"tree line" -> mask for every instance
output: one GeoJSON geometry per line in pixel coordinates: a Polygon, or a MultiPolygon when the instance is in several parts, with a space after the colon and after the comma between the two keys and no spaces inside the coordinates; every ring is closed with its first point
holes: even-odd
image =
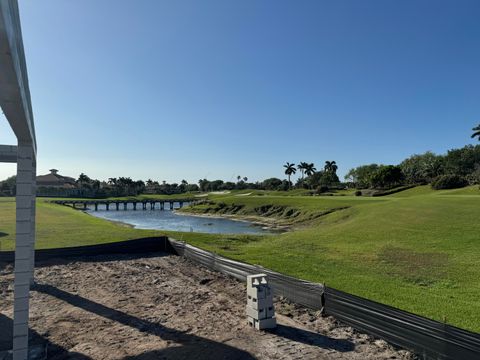
{"type": "MultiPolygon", "coordinates": [[[[361,189],[366,188],[387,189],[403,185],[431,184],[434,189],[445,189],[462,187],[468,185],[476,185],[480,184],[480,145],[467,145],[459,149],[452,149],[443,155],[438,155],[430,151],[420,154],[415,154],[404,160],[399,165],[392,165],[372,164],[362,165],[352,169],[346,174],[345,179],[351,186],[361,189]]],[[[480,124],[472,129],[473,133],[471,137],[480,139],[480,124]]]]}
{"type": "MultiPolygon", "coordinates": [[[[239,175],[236,182],[229,181],[200,179],[197,184],[191,184],[184,180],[179,183],[158,182],[151,179],[145,180],[133,180],[129,177],[109,178],[106,182],[91,178],[82,172],[76,181],[76,186],[81,196],[107,197],[112,196],[133,196],[141,194],[179,194],[189,192],[203,192],[252,189],[265,190],[281,190],[286,191],[293,188],[310,189],[322,192],[332,188],[345,187],[384,189],[390,189],[398,186],[422,184],[431,184],[435,188],[450,188],[480,184],[480,145],[467,145],[459,149],[452,149],[442,156],[429,151],[422,154],[414,154],[397,165],[369,164],[359,166],[350,170],[345,176],[345,182],[341,182],[337,175],[338,166],[336,161],[326,161],[322,170],[318,171],[314,163],[305,162],[293,163],[287,162],[283,166],[286,179],[272,177],[259,182],[248,182],[248,177],[239,175]],[[292,178],[298,170],[301,175],[293,185],[292,178]]],[[[0,182],[0,196],[15,196],[16,177],[12,176],[0,182]]],[[[480,138],[480,124],[473,128],[472,138],[480,138]]]]}

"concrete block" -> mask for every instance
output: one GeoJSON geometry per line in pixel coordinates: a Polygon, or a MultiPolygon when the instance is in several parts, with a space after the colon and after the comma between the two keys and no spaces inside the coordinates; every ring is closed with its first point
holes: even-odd
{"type": "Polygon", "coordinates": [[[31,273],[30,271],[27,271],[23,272],[16,272],[15,275],[14,282],[16,286],[21,285],[26,285],[30,284],[31,273]]]}
{"type": "Polygon", "coordinates": [[[25,349],[14,349],[13,352],[13,360],[27,360],[28,358],[28,348],[23,348],[25,349]]]}
{"type": "Polygon", "coordinates": [[[267,283],[267,275],[265,274],[257,274],[255,275],[248,275],[247,278],[247,288],[251,288],[256,287],[262,285],[266,285],[267,283]]]}
{"type": "MultiPolygon", "coordinates": [[[[27,246],[17,246],[15,250],[15,259],[22,260],[27,260],[29,257],[31,253],[31,246],[29,245],[27,246]]],[[[23,235],[18,235],[21,236],[25,236],[23,235]]]]}
{"type": "Polygon", "coordinates": [[[31,184],[17,184],[16,188],[17,194],[22,195],[32,195],[33,193],[33,189],[31,184]]]}
{"type": "Polygon", "coordinates": [[[15,310],[20,311],[29,309],[29,297],[24,297],[26,298],[16,298],[14,306],[15,306],[15,310]]]}
{"type": "Polygon", "coordinates": [[[271,306],[269,306],[265,308],[266,316],[266,318],[270,318],[275,317],[275,310],[273,305],[271,306]]]}
{"type": "Polygon", "coordinates": [[[31,209],[25,208],[27,209],[17,209],[16,212],[16,220],[19,221],[30,221],[32,218],[32,214],[31,209]]]}
{"type": "Polygon", "coordinates": [[[16,259],[15,262],[15,272],[25,272],[30,270],[30,263],[29,259],[16,259]]]}
{"type": "Polygon", "coordinates": [[[273,298],[271,297],[263,299],[259,299],[248,297],[247,300],[247,305],[253,309],[258,310],[258,309],[262,309],[271,306],[273,306],[273,298]]]}
{"type": "Polygon", "coordinates": [[[267,294],[271,293],[271,291],[269,287],[267,286],[260,286],[256,287],[247,287],[247,296],[251,296],[253,298],[262,299],[266,298],[267,294]]]}
{"type": "Polygon", "coordinates": [[[247,305],[246,308],[246,316],[252,318],[256,320],[263,319],[267,318],[267,313],[266,308],[256,310],[252,308],[247,305]]]}
{"type": "MultiPolygon", "coordinates": [[[[16,223],[16,233],[19,234],[30,234],[31,232],[31,222],[30,220],[26,221],[17,220],[16,223]]],[[[17,243],[19,246],[26,245],[25,243],[20,243],[18,240],[17,243]]]]}
{"type": "Polygon", "coordinates": [[[29,297],[29,293],[30,287],[29,285],[21,284],[14,284],[14,297],[15,299],[29,297]]]}
{"type": "Polygon", "coordinates": [[[23,170],[25,171],[17,171],[16,180],[17,178],[17,183],[31,183],[32,179],[32,171],[27,171],[23,170]]]}
{"type": "Polygon", "coordinates": [[[251,326],[258,330],[271,329],[272,329],[276,327],[276,319],[274,316],[273,318],[258,320],[252,318],[248,318],[247,320],[250,326],[251,326]]]}
{"type": "Polygon", "coordinates": [[[18,337],[18,336],[13,338],[13,348],[16,349],[20,349],[24,348],[28,346],[28,337],[26,336],[22,336],[18,337]]]}
{"type": "Polygon", "coordinates": [[[256,310],[260,308],[261,309],[269,306],[273,306],[273,296],[271,295],[266,297],[262,299],[258,299],[250,296],[251,295],[247,295],[247,305],[256,310]]]}
{"type": "Polygon", "coordinates": [[[25,310],[22,310],[18,311],[14,311],[14,325],[21,324],[27,324],[27,328],[28,326],[28,324],[29,312],[25,310]]]}

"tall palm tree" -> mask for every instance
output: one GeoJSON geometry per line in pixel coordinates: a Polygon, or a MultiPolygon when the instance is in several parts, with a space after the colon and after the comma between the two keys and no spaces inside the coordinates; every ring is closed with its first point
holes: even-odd
{"type": "Polygon", "coordinates": [[[248,177],[243,177],[243,181],[246,182],[248,181],[248,177]]]}
{"type": "Polygon", "coordinates": [[[299,169],[301,173],[301,177],[302,181],[304,179],[304,175],[308,166],[308,163],[304,162],[300,162],[300,163],[297,167],[298,171],[299,169]]]}
{"type": "Polygon", "coordinates": [[[307,165],[305,169],[305,173],[308,177],[309,176],[313,175],[316,171],[317,170],[314,165],[314,163],[311,163],[307,164],[307,165]]]}
{"type": "Polygon", "coordinates": [[[479,142],[480,140],[480,123],[479,125],[475,127],[472,129],[474,132],[471,137],[473,138],[478,137],[479,142]]]}
{"type": "Polygon", "coordinates": [[[285,168],[285,173],[288,177],[289,187],[291,186],[291,180],[290,182],[291,175],[295,174],[296,172],[295,164],[287,162],[283,167],[285,168]]]}
{"type": "Polygon", "coordinates": [[[83,188],[85,185],[90,183],[91,181],[91,180],[86,174],[82,173],[79,176],[79,177],[76,182],[79,184],[80,188],[83,188]]]}
{"type": "Polygon", "coordinates": [[[324,171],[325,170],[327,172],[331,172],[336,173],[336,172],[338,168],[335,161],[325,161],[324,171]]]}

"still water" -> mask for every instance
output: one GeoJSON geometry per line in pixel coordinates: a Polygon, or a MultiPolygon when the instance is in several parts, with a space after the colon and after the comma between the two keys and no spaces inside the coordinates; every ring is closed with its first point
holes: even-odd
{"type": "MultiPolygon", "coordinates": [[[[105,205],[99,205],[97,212],[92,209],[87,210],[88,213],[99,218],[126,223],[132,225],[136,228],[143,229],[166,230],[174,231],[191,232],[229,234],[266,234],[270,232],[249,222],[237,221],[221,218],[210,218],[186,215],[180,215],[168,209],[165,203],[165,210],[159,210],[158,207],[154,210],[150,210],[149,205],[147,210],[142,210],[141,205],[137,206],[137,210],[133,210],[133,205],[129,204],[127,210],[123,210],[123,204],[117,212],[114,205],[110,205],[110,210],[106,211],[105,205]]],[[[175,204],[175,209],[179,205],[175,204]]]]}

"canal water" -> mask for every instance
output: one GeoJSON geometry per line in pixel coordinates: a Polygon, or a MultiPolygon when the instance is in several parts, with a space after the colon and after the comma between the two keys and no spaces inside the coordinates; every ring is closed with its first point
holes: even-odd
{"type": "MultiPolygon", "coordinates": [[[[215,218],[184,215],[179,215],[169,209],[169,204],[165,203],[165,210],[161,210],[157,207],[155,210],[151,210],[149,204],[146,210],[142,210],[141,204],[137,205],[137,210],[133,210],[133,205],[129,204],[126,211],[121,204],[120,210],[116,210],[112,203],[107,211],[104,205],[99,205],[97,212],[92,207],[86,211],[92,215],[101,218],[113,221],[117,221],[132,225],[136,228],[143,229],[163,230],[189,232],[228,234],[267,234],[271,232],[261,227],[245,221],[238,221],[222,218],[215,218]]],[[[179,208],[176,202],[174,209],[179,208]]]]}

